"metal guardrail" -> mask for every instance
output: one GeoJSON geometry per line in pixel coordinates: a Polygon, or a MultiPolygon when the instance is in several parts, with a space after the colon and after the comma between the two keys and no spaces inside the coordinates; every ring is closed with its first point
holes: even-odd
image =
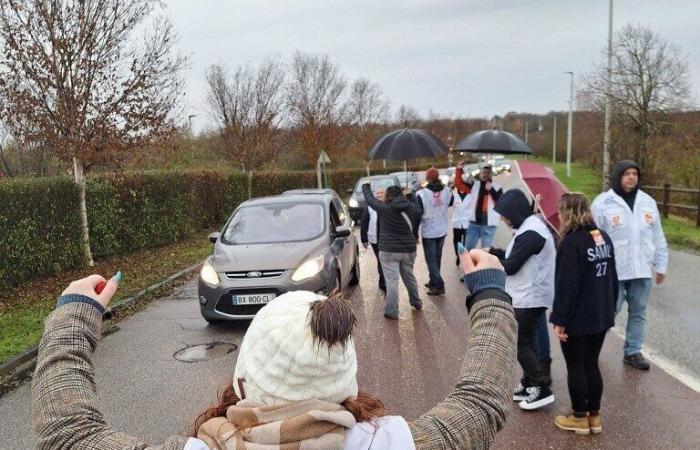
{"type": "Polygon", "coordinates": [[[663,191],[663,202],[656,201],[661,207],[663,218],[668,218],[670,208],[692,211],[695,211],[696,219],[696,227],[700,227],[700,189],[680,188],[672,188],[667,182],[662,186],[642,186],[643,190],[659,191],[663,191]],[[695,194],[696,198],[696,205],[691,205],[681,204],[675,203],[671,203],[670,196],[673,192],[689,194],[695,194]]]}

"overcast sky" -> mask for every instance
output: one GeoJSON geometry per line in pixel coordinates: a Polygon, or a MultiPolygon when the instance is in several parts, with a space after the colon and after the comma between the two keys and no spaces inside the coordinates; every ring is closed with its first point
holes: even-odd
{"type": "MultiPolygon", "coordinates": [[[[577,75],[590,71],[592,64],[602,58],[601,49],[606,45],[608,0],[440,0],[308,1],[286,0],[168,0],[166,13],[171,16],[179,33],[181,52],[190,58],[190,66],[185,75],[187,83],[186,114],[196,114],[194,129],[205,127],[210,121],[205,103],[204,71],[210,64],[223,63],[231,67],[248,63],[257,64],[265,55],[278,54],[287,62],[296,50],[326,54],[339,65],[348,78],[367,77],[380,85],[395,110],[402,104],[412,105],[424,116],[430,111],[458,116],[487,117],[512,111],[541,113],[568,108],[569,78],[562,71],[574,71],[577,75]]],[[[695,101],[700,97],[700,0],[615,0],[614,28],[630,22],[644,24],[658,31],[664,38],[680,47],[687,57],[695,101]]]]}

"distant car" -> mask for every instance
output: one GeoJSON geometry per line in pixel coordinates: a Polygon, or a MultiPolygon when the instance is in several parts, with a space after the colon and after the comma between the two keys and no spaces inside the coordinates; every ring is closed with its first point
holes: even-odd
{"type": "Polygon", "coordinates": [[[396,176],[399,180],[401,186],[405,189],[410,189],[411,194],[412,193],[418,190],[419,186],[418,176],[413,172],[400,172],[396,172],[389,175],[396,176]]]}
{"type": "Polygon", "coordinates": [[[357,240],[351,229],[351,220],[339,196],[331,189],[290,191],[278,196],[259,198],[246,201],[236,209],[220,233],[213,233],[208,237],[214,244],[213,254],[206,259],[200,273],[198,292],[201,315],[209,322],[244,319],[251,319],[266,304],[276,297],[290,291],[303,290],[324,294],[359,283],[359,250],[357,240]]]}
{"type": "Polygon", "coordinates": [[[367,207],[362,190],[362,185],[369,182],[373,189],[377,187],[382,187],[385,189],[391,186],[401,186],[399,178],[394,175],[377,175],[373,176],[360,178],[357,183],[354,189],[349,189],[348,192],[351,195],[348,201],[349,211],[351,217],[358,225],[361,219],[363,210],[367,207]]]}

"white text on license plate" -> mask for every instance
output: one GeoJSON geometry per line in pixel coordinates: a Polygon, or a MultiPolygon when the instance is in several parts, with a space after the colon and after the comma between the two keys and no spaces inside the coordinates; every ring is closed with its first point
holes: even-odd
{"type": "Polygon", "coordinates": [[[233,295],[233,304],[236,305],[265,304],[268,303],[276,297],[276,294],[272,293],[267,293],[263,294],[251,294],[233,295]]]}

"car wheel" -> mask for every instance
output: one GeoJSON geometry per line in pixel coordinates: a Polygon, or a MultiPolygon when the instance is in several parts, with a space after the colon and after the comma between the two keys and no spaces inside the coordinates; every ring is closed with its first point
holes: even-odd
{"type": "Polygon", "coordinates": [[[349,283],[349,285],[354,286],[359,284],[360,280],[359,257],[359,247],[356,251],[355,261],[351,272],[351,277],[349,283]]]}

